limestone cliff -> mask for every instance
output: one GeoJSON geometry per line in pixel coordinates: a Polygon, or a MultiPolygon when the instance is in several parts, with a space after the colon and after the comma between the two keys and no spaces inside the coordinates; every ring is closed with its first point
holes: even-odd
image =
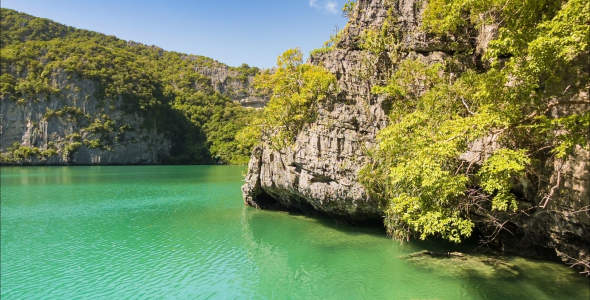
{"type": "Polygon", "coordinates": [[[13,101],[4,96],[1,100],[0,152],[6,154],[11,147],[21,147],[33,152],[41,152],[24,159],[18,164],[150,164],[159,163],[162,157],[169,155],[171,141],[155,128],[144,127],[145,118],[137,114],[125,114],[121,108],[123,99],[108,99],[100,101],[96,98],[97,84],[91,80],[78,78],[61,70],[53,74],[51,79],[60,93],[48,95],[38,94],[35,99],[28,99],[24,101],[13,101]]]}
{"type": "Polygon", "coordinates": [[[161,48],[75,28],[8,9],[2,8],[2,39],[0,135],[0,164],[82,164],[241,163],[247,158],[248,150],[236,150],[235,133],[242,128],[254,111],[239,106],[260,108],[269,98],[256,92],[252,86],[253,79],[260,69],[246,65],[231,67],[207,57],[166,51],[161,48]]]}
{"type": "Polygon", "coordinates": [[[382,213],[377,204],[371,200],[357,178],[358,172],[369,160],[366,151],[374,146],[377,132],[388,124],[387,108],[383,98],[371,93],[371,86],[379,82],[389,70],[391,63],[386,56],[378,57],[376,61],[370,61],[370,54],[358,46],[361,33],[366,29],[379,29],[392,12],[396,19],[395,27],[404,48],[403,59],[418,58],[429,63],[440,62],[451,57],[452,49],[449,45],[453,42],[466,49],[471,46],[466,41],[456,40],[445,41],[429,36],[419,29],[421,11],[425,2],[412,1],[397,1],[395,5],[387,1],[358,1],[355,15],[350,20],[335,50],[310,57],[309,63],[320,65],[336,75],[340,91],[336,99],[320,107],[317,120],[300,132],[293,147],[274,151],[266,142],[254,149],[243,191],[245,203],[262,208],[278,204],[285,207],[292,207],[323,212],[338,217],[343,217],[358,221],[381,219],[382,213]]]}
{"type": "MultiPolygon", "coordinates": [[[[312,212],[318,212],[354,222],[382,220],[383,212],[358,181],[358,172],[369,160],[367,150],[374,147],[377,132],[389,124],[388,107],[385,99],[370,92],[372,85],[381,83],[393,66],[387,55],[373,58],[359,46],[360,36],[365,29],[379,29],[386,20],[393,20],[393,27],[401,46],[400,59],[419,59],[427,64],[453,60],[467,68],[479,68],[478,55],[495,33],[487,28],[476,33],[476,39],[453,37],[440,38],[424,32],[420,28],[422,11],[426,5],[426,1],[410,0],[389,1],[383,0],[359,0],[355,11],[334,50],[311,56],[308,63],[323,66],[337,77],[340,91],[336,99],[320,106],[317,119],[308,125],[299,133],[293,146],[277,150],[265,142],[254,149],[242,191],[245,203],[258,208],[297,209],[312,212]],[[469,56],[459,53],[474,53],[469,56]]],[[[580,263],[588,265],[590,257],[590,223],[586,213],[579,211],[590,204],[590,161],[588,151],[579,148],[564,163],[547,159],[544,171],[551,179],[551,185],[557,185],[557,191],[547,209],[531,211],[527,214],[511,215],[497,213],[495,222],[505,222],[505,229],[492,243],[506,251],[529,256],[547,258],[559,257],[568,264],[580,263]]],[[[473,216],[476,226],[483,235],[491,236],[498,227],[488,219],[473,216]]],[[[543,200],[537,195],[530,195],[520,203],[521,207],[536,206],[543,200]]],[[[486,152],[474,145],[471,152],[486,152]]]]}
{"type": "MultiPolygon", "coordinates": [[[[268,101],[268,97],[257,92],[253,86],[254,75],[244,75],[239,72],[232,70],[227,65],[217,64],[216,66],[208,67],[203,67],[195,69],[195,71],[210,78],[211,78],[211,83],[215,91],[228,96],[233,100],[239,102],[243,107],[263,108],[268,101]]],[[[260,72],[264,72],[268,69],[261,69],[260,72]]]]}

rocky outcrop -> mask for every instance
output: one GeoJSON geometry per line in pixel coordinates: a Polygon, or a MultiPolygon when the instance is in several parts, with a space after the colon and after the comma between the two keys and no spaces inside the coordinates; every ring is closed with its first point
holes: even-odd
{"type": "MultiPolygon", "coordinates": [[[[340,92],[333,101],[320,105],[316,119],[302,130],[291,147],[277,149],[265,142],[254,149],[242,190],[245,203],[258,208],[293,209],[322,213],[354,222],[378,221],[384,216],[378,202],[370,197],[358,180],[358,173],[368,160],[367,151],[375,146],[377,132],[388,124],[388,107],[383,98],[370,93],[370,86],[380,83],[393,65],[387,56],[369,59],[370,55],[359,46],[360,36],[365,29],[380,29],[386,19],[397,34],[396,40],[401,42],[400,60],[418,58],[427,63],[458,59],[456,54],[466,50],[473,51],[473,57],[462,55],[464,61],[459,62],[468,68],[478,68],[477,56],[496,32],[487,28],[477,33],[477,38],[469,40],[458,37],[434,37],[420,30],[421,16],[426,1],[408,0],[392,1],[358,0],[357,8],[335,50],[309,57],[309,63],[323,66],[337,77],[340,92]]],[[[535,257],[554,258],[558,255],[567,263],[590,262],[590,226],[587,213],[581,212],[590,200],[590,161],[588,152],[580,148],[564,162],[548,160],[545,172],[557,189],[552,201],[545,209],[517,215],[497,214],[496,220],[506,221],[505,230],[492,243],[509,252],[535,257]]],[[[477,228],[485,235],[492,235],[497,226],[488,219],[474,216],[477,228]]],[[[537,206],[544,200],[532,197],[522,202],[520,207],[537,206]]],[[[488,151],[476,143],[464,159],[471,160],[475,152],[484,153],[488,151]]]]}
{"type": "MultiPolygon", "coordinates": [[[[211,83],[215,91],[228,96],[233,100],[240,103],[243,107],[263,108],[269,100],[269,97],[256,91],[253,86],[254,75],[246,75],[235,70],[231,70],[227,65],[217,64],[211,67],[199,67],[194,70],[200,74],[211,78],[211,83]]],[[[262,69],[259,72],[273,71],[272,70],[262,69]]]]}
{"type": "Polygon", "coordinates": [[[343,91],[334,102],[319,108],[316,122],[309,124],[299,134],[293,147],[277,150],[273,149],[268,143],[255,148],[249,166],[246,184],[243,188],[245,200],[248,204],[263,208],[276,204],[269,199],[275,199],[280,206],[297,208],[306,211],[319,211],[338,217],[346,217],[356,221],[367,221],[381,218],[378,205],[371,200],[357,179],[359,168],[367,162],[366,150],[374,144],[377,132],[387,125],[387,115],[381,107],[383,101],[371,95],[365,82],[353,73],[360,69],[363,55],[361,51],[350,51],[338,50],[320,58],[315,58],[329,70],[338,76],[338,81],[343,91]]]}
{"type": "Polygon", "coordinates": [[[3,163],[26,164],[150,164],[160,163],[162,157],[168,156],[172,142],[156,129],[144,126],[145,118],[137,114],[125,114],[121,108],[123,102],[121,98],[100,100],[95,97],[97,86],[95,82],[87,79],[80,79],[62,70],[56,72],[51,76],[51,80],[60,93],[48,95],[39,94],[33,99],[14,102],[6,97],[1,98],[0,152],[4,155],[9,155],[9,147],[20,147],[25,151],[50,154],[53,149],[53,155],[33,155],[17,161],[6,161],[3,163]]]}
{"type": "Polygon", "coordinates": [[[387,13],[391,11],[397,20],[394,24],[399,40],[408,41],[403,43],[406,50],[402,55],[407,59],[418,58],[428,63],[441,62],[450,57],[450,40],[445,43],[439,39],[427,39],[427,35],[419,29],[421,10],[423,6],[422,1],[396,1],[396,5],[387,1],[358,1],[358,13],[349,22],[336,50],[309,58],[309,63],[320,65],[336,75],[340,91],[337,98],[319,108],[317,120],[304,128],[298,135],[293,147],[277,150],[265,142],[254,150],[243,190],[245,203],[260,208],[276,206],[317,211],[359,222],[378,220],[383,216],[378,204],[372,200],[357,179],[359,170],[368,162],[367,151],[375,145],[377,132],[388,124],[387,105],[382,98],[371,93],[370,88],[386,74],[391,65],[387,57],[381,57],[374,61],[368,52],[358,48],[360,34],[366,29],[380,29],[384,21],[392,17],[387,13]]]}

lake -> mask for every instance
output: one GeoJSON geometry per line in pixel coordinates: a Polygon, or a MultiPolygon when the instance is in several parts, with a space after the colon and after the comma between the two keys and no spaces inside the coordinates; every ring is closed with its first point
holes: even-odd
{"type": "Polygon", "coordinates": [[[386,237],[383,229],[340,225],[329,219],[282,212],[257,210],[243,205],[240,188],[246,167],[234,166],[79,166],[73,167],[1,167],[1,295],[2,300],[17,299],[585,299],[590,299],[589,280],[559,262],[538,261],[512,256],[498,258],[511,267],[500,270],[481,263],[467,263],[449,259],[407,259],[402,256],[424,250],[449,250],[471,252],[478,244],[473,242],[458,246],[440,241],[398,243],[386,237]]]}

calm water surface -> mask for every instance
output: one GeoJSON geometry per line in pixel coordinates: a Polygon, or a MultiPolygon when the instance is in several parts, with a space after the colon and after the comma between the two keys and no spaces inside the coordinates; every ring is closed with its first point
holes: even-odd
{"type": "MultiPolygon", "coordinates": [[[[17,299],[585,299],[589,299],[588,280],[561,264],[508,257],[506,261],[517,266],[514,272],[503,272],[477,265],[455,264],[448,260],[410,261],[399,257],[424,249],[452,249],[451,245],[438,242],[406,243],[401,245],[385,237],[381,229],[346,227],[321,218],[314,218],[278,212],[262,211],[243,206],[240,189],[244,167],[218,166],[110,166],[103,167],[2,167],[1,172],[1,296],[2,300],[17,299]]],[[[464,245],[460,250],[470,250],[474,245],[464,245]]]]}

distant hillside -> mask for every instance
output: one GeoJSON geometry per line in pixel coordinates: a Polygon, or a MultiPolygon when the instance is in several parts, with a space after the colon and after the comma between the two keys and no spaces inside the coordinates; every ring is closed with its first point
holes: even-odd
{"type": "Polygon", "coordinates": [[[256,111],[242,106],[262,107],[268,98],[257,94],[251,86],[252,78],[261,71],[245,64],[239,67],[231,67],[207,57],[167,51],[155,46],[149,46],[86,30],[82,30],[8,9],[1,8],[1,60],[0,97],[2,102],[1,119],[1,143],[2,163],[20,164],[103,164],[168,163],[206,164],[211,163],[245,163],[250,153],[249,147],[241,147],[235,140],[236,133],[247,124],[256,111]]]}

